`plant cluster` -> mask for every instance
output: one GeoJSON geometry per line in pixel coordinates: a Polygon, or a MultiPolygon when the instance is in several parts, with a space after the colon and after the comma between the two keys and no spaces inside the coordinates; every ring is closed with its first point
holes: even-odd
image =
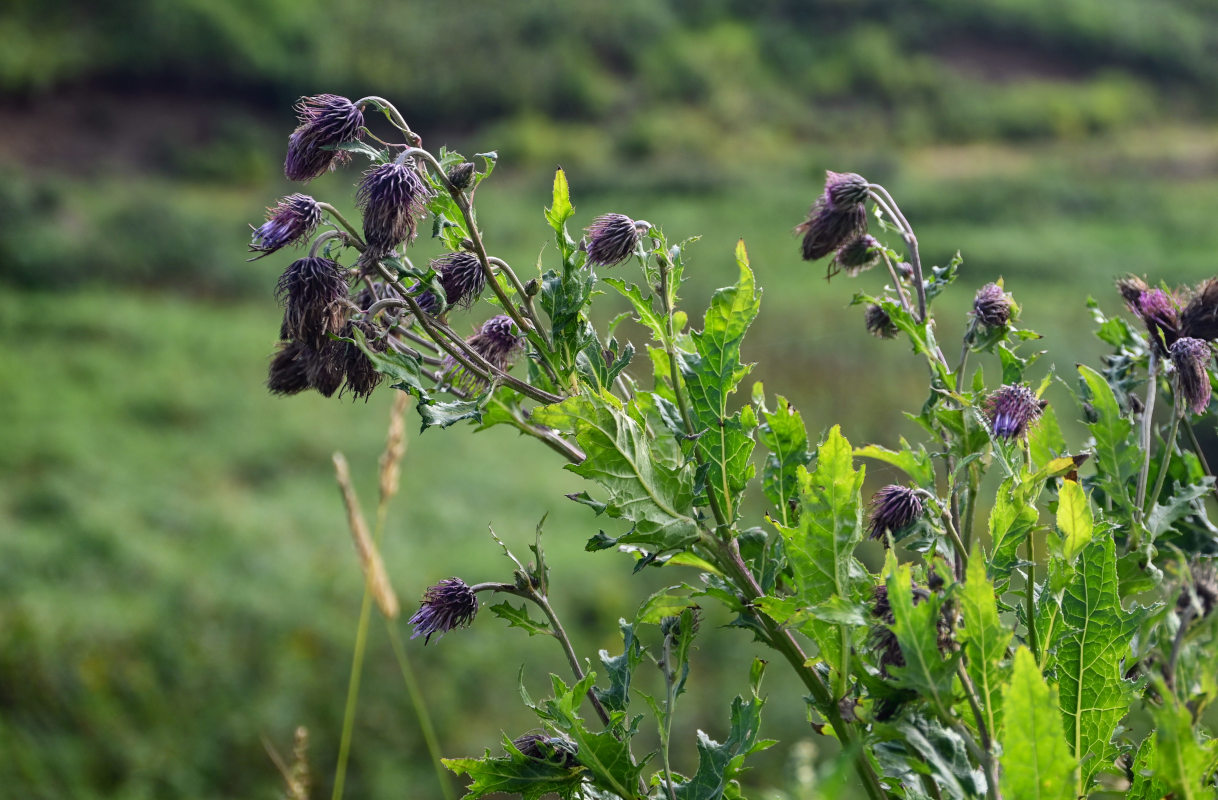
{"type": "MultiPolygon", "coordinates": [[[[878,292],[856,294],[868,331],[886,338],[904,337],[928,366],[929,390],[923,406],[908,414],[922,441],[854,447],[836,425],[811,438],[798,411],[757,384],[741,403],[737,391],[750,370],[741,346],[761,304],[743,241],[736,247],[736,282],[715,292],[698,328],[677,305],[692,240],[670,244],[658,226],[618,213],[603,214],[574,236],[567,176],[558,170],[545,217],[555,243],[526,277],[486,248],[475,214],[475,194],[495,166],[496,154],[430,153],[390,102],[323,95],[302,100],[284,168],[289,178],[306,181],[357,156],[371,161],[355,193],[364,218],[357,228],[326,203],[294,194],[273,207],[250,245],[261,256],[291,245],[310,247],[279,279],[285,316],[268,383],[272,391],[369,394],[383,381],[412,395],[423,427],[508,425],[553,450],[589,488],[569,497],[599,518],[588,551],[614,550],[674,578],[621,622],[621,653],[601,652],[595,669],[576,653],[548,594],[551,576],[538,533],[528,564],[503,547],[515,568],[507,582],[474,582],[449,576],[429,588],[410,622],[424,642],[477,621],[481,594],[505,597],[488,610],[511,626],[559,641],[572,677],[551,676],[551,697],[523,699],[538,717],[537,730],[503,738],[501,752],[443,762],[468,779],[467,799],[491,795],[685,800],[739,797],[747,757],[774,743],[761,737],[763,660],[756,660],[741,694],[724,707],[731,724],[723,742],[699,733],[697,770],[688,776],[671,769],[672,721],[687,683],[702,604],[722,603],[742,631],[776,654],[804,685],[810,728],[841,744],[818,787],[827,798],[850,790],[869,798],[1071,798],[1106,792],[1133,798],[1202,797],[1214,791],[1218,751],[1203,719],[1218,689],[1214,666],[1217,532],[1205,507],[1216,483],[1194,427],[1211,411],[1212,341],[1218,337],[1218,280],[1176,291],[1124,277],[1117,286],[1138,324],[1089,308],[1111,353],[1098,370],[1080,365],[1071,379],[1030,373],[1044,351],[1028,351],[1039,335],[1018,327],[1019,307],[1000,281],[978,289],[957,357],[950,362],[937,337],[933,301],[959,277],[961,261],[924,268],[914,230],[888,190],[853,173],[831,173],[799,231],[805,260],[829,259],[828,274],[883,275],[878,292]],[[449,252],[425,265],[413,264],[408,246],[426,225],[449,252]],[[609,292],[623,297],[631,309],[598,329],[591,305],[609,292]],[[866,498],[863,484],[868,461],[904,476],[866,498]],[[365,110],[382,111],[403,142],[382,141],[366,125],[365,110]],[[494,312],[467,338],[448,321],[484,306],[494,312]],[[855,553],[867,537],[883,543],[884,563],[872,571],[855,553]],[[1087,441],[1068,444],[1057,415],[1080,413],[1087,441]],[[659,740],[658,751],[639,755],[631,745],[649,717],[659,740]],[[628,317],[649,337],[642,355],[618,330],[628,317]],[[664,692],[647,693],[634,678],[639,670],[658,670],[664,692]],[[1056,409],[1044,396],[1057,383],[1074,401],[1056,409]]],[[[398,607],[380,566],[368,569],[369,584],[391,625],[398,607]]],[[[367,532],[356,537],[366,565],[380,565],[367,532]]]]}

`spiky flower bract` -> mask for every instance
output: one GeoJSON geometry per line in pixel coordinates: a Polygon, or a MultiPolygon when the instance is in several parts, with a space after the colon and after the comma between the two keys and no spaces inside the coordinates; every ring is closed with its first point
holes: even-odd
{"type": "Polygon", "coordinates": [[[321,220],[321,208],[315,199],[310,196],[302,194],[292,194],[282,199],[272,208],[268,209],[266,222],[254,231],[248,250],[259,253],[252,260],[268,255],[286,246],[302,244],[313,234],[321,220]]]}
{"type": "Polygon", "coordinates": [[[472,184],[475,173],[475,165],[470,162],[462,162],[450,170],[446,176],[448,181],[454,188],[461,189],[467,188],[472,184]]]}
{"type": "Polygon", "coordinates": [[[872,303],[867,306],[864,313],[864,319],[867,331],[874,336],[886,339],[895,338],[900,331],[882,306],[872,303]]]}
{"type": "Polygon", "coordinates": [[[383,377],[366,353],[354,342],[354,328],[358,327],[367,347],[374,352],[383,352],[386,346],[382,333],[371,322],[359,321],[348,325],[343,337],[352,341],[343,342],[343,370],[345,381],[340,396],[350,390],[354,398],[362,398],[366,400],[380,383],[383,377]]]}
{"type": "Polygon", "coordinates": [[[1218,278],[1211,278],[1204,282],[1196,289],[1180,314],[1180,334],[1184,336],[1211,341],[1218,339],[1218,278]]]}
{"type": "Polygon", "coordinates": [[[807,219],[796,228],[796,232],[803,234],[802,253],[804,260],[816,260],[827,255],[866,231],[866,215],[865,202],[868,196],[869,186],[865,179],[855,173],[838,173],[827,171],[824,191],[811,206],[807,219]]]}
{"type": "MultiPolygon", "coordinates": [[[[478,257],[471,253],[463,251],[457,251],[432,260],[431,267],[436,272],[448,306],[459,306],[467,308],[473,304],[486,286],[486,276],[478,257]]],[[[417,301],[424,310],[434,314],[440,310],[439,298],[429,289],[418,295],[417,301]]]]}
{"type": "Polygon", "coordinates": [[[271,360],[268,372],[267,387],[271,393],[279,395],[293,395],[310,388],[308,373],[308,361],[311,354],[308,346],[301,342],[282,342],[271,360]]]}
{"type": "Polygon", "coordinates": [[[363,213],[363,228],[369,249],[379,255],[387,253],[400,244],[412,242],[417,232],[417,218],[425,211],[427,201],[433,193],[418,171],[414,162],[408,159],[400,163],[396,161],[375,167],[366,172],[357,190],[356,200],[363,213]]]}
{"type": "Polygon", "coordinates": [[[991,282],[980,288],[975,295],[971,314],[979,324],[988,328],[1000,328],[1006,326],[1010,321],[1013,303],[1010,297],[999,284],[991,282]]]}
{"type": "Polygon", "coordinates": [[[885,532],[891,532],[895,535],[909,527],[922,515],[923,509],[922,501],[916,491],[904,486],[893,484],[882,488],[872,497],[868,528],[868,534],[871,539],[886,541],[885,532]]]}
{"type": "Polygon", "coordinates": [[[868,233],[852,238],[836,249],[834,256],[830,263],[829,270],[830,277],[838,270],[844,271],[849,277],[854,277],[876,265],[880,259],[880,242],[868,233]]]}
{"type": "Polygon", "coordinates": [[[345,343],[337,340],[328,339],[317,347],[310,348],[306,362],[307,375],[311,386],[325,397],[332,397],[341,387],[345,376],[345,343]]]}
{"type": "Polygon", "coordinates": [[[410,618],[409,623],[415,627],[411,638],[425,636],[425,644],[429,642],[431,635],[445,633],[457,627],[468,626],[475,617],[478,610],[478,603],[475,592],[460,578],[453,577],[441,581],[437,584],[426,589],[419,610],[410,618]]]}
{"type": "Polygon", "coordinates": [[[556,764],[568,769],[572,769],[579,766],[578,755],[578,746],[573,742],[564,738],[537,733],[529,733],[512,740],[512,746],[518,750],[524,756],[556,764]]]}
{"type": "Polygon", "coordinates": [[[596,217],[586,230],[588,238],[586,247],[589,264],[609,267],[622,263],[633,254],[640,238],[640,232],[634,220],[622,214],[610,213],[596,217]]]}
{"type": "Polygon", "coordinates": [[[1208,369],[1212,354],[1209,343],[1203,340],[1189,337],[1181,337],[1171,345],[1169,352],[1171,360],[1176,372],[1178,390],[1182,398],[1194,414],[1202,415],[1208,407],[1212,392],[1208,369]]]}
{"type": "Polygon", "coordinates": [[[1044,406],[1031,389],[1025,386],[1008,384],[1001,387],[987,398],[985,408],[986,416],[994,436],[1008,439],[1020,437],[1026,432],[1029,424],[1039,418],[1044,406]]]}
{"type": "Polygon", "coordinates": [[[285,312],[280,336],[285,339],[303,342],[317,348],[332,333],[339,333],[345,324],[349,289],[346,274],[337,262],[327,258],[311,256],[294,261],[280,277],[277,288],[277,297],[284,304],[285,312]]]}
{"type": "MultiPolygon", "coordinates": [[[[486,321],[477,332],[466,340],[468,346],[485,359],[498,370],[506,372],[524,348],[527,339],[519,330],[513,320],[508,315],[499,315],[486,321]]],[[[450,356],[444,359],[445,368],[444,373],[452,385],[466,392],[474,392],[486,387],[486,382],[481,376],[470,373],[458,362],[450,356]]]]}
{"type": "Polygon", "coordinates": [[[364,123],[362,112],[347,98],[329,93],[299,99],[296,108],[300,124],[290,136],[284,171],[289,180],[306,181],[316,178],[348,158],[345,152],[334,148],[356,140],[361,136],[364,123]]]}

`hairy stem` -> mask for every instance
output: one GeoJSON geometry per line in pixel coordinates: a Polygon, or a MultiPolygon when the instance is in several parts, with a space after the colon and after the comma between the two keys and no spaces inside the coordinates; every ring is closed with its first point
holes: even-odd
{"type": "Polygon", "coordinates": [[[366,104],[371,104],[386,113],[391,123],[406,135],[407,141],[414,147],[418,147],[421,143],[421,137],[412,131],[401,113],[392,103],[385,99],[377,96],[368,96],[356,101],[354,105],[361,108],[366,104]]]}
{"type": "MultiPolygon", "coordinates": [[[[1158,384],[1158,358],[1153,346],[1149,354],[1147,391],[1142,418],[1141,443],[1144,455],[1142,467],[1139,473],[1134,511],[1135,522],[1140,526],[1143,520],[1143,509],[1152,454],[1153,420],[1158,384]]],[[[1133,537],[1137,537],[1137,527],[1135,526],[1133,537]]]]}
{"type": "Polygon", "coordinates": [[[1163,669],[1164,678],[1168,688],[1174,693],[1177,685],[1177,668],[1179,656],[1187,630],[1195,615],[1195,611],[1191,603],[1180,616],[1178,629],[1174,638],[1168,662],[1163,669]]]}
{"type": "Polygon", "coordinates": [[[1162,460],[1154,488],[1149,497],[1149,505],[1152,509],[1157,502],[1165,482],[1168,470],[1175,447],[1180,421],[1185,411],[1173,407],[1173,419],[1165,445],[1162,460]]]}
{"type": "Polygon", "coordinates": [[[986,717],[980,704],[975,688],[962,660],[957,665],[957,673],[965,692],[977,728],[982,754],[981,764],[985,772],[987,785],[987,796],[992,800],[1001,800],[1002,796],[999,786],[997,765],[994,758],[994,750],[990,732],[985,721],[986,717]]]}
{"type": "Polygon", "coordinates": [[[925,286],[917,239],[912,227],[885,187],[878,184],[870,184],[869,188],[871,197],[899,227],[911,258],[918,301],[918,322],[926,322],[926,301],[925,286]]]}
{"type": "Polygon", "coordinates": [[[1026,620],[1028,635],[1028,645],[1032,655],[1039,660],[1039,645],[1037,634],[1035,611],[1035,569],[1036,563],[1035,530],[1028,533],[1027,541],[1028,557],[1026,591],[1026,620]]]}
{"type": "Polygon", "coordinates": [[[663,647],[663,670],[666,688],[665,720],[662,735],[661,755],[666,785],[670,800],[676,800],[676,796],[670,761],[670,748],[672,721],[674,711],[676,682],[671,662],[671,649],[672,640],[671,636],[665,636],[663,647]]]}

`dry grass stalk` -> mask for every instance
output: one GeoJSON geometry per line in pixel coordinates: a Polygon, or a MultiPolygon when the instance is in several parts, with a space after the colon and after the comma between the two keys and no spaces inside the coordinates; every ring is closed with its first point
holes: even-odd
{"type": "Polygon", "coordinates": [[[389,619],[396,619],[400,612],[400,605],[391,585],[382,560],[367,526],[351,481],[347,461],[342,454],[336,452],[333,456],[337,479],[348,514],[348,522],[365,577],[381,612],[389,619]]]}
{"type": "Polygon", "coordinates": [[[283,800],[309,800],[309,786],[310,778],[307,758],[308,738],[308,729],[299,725],[294,732],[293,759],[291,766],[286,765],[271,743],[263,737],[263,746],[285,782],[283,800]]]}
{"type": "Polygon", "coordinates": [[[379,483],[381,506],[386,503],[399,491],[400,465],[406,448],[404,415],[409,401],[409,395],[399,389],[395,395],[386,442],[386,448],[379,461],[380,468],[379,483]]]}

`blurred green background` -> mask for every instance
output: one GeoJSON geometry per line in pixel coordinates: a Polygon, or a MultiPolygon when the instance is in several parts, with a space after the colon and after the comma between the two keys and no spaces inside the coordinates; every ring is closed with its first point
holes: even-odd
{"type": "MultiPolygon", "coordinates": [[[[346,452],[365,503],[372,504],[391,396],[383,389],[368,404],[268,396],[261,383],[280,319],[271,290],[290,253],[246,264],[247,229],[277,197],[294,190],[279,171],[297,96],[322,92],[389,97],[430,145],[500,152],[500,169],[478,194],[489,249],[530,273],[549,236],[541,216],[555,166],[567,169],[580,226],[608,210],[650,220],[674,239],[701,233],[684,296],[695,320],[715,286],[733,280],[732,244],[744,236],[765,297],[745,354],[768,389],[792,397],[814,433],[838,421],[855,443],[917,435],[897,412],[922,404],[924,369],[902,344],[870,339],[849,299],[857,287],[878,292],[882,276],[824,281],[823,265],[801,263],[792,230],[820,189],[824,169],[859,172],[890,187],[918,231],[926,262],[939,265],[961,250],[963,278],[940,302],[940,340],[958,341],[974,289],[1002,275],[1059,368],[1093,357],[1086,295],[1119,312],[1112,277],[1130,271],[1175,285],[1216,272],[1218,188],[1218,8],[1209,0],[751,0],[620,0],[616,3],[261,0],[10,0],[0,12],[0,796],[27,798],[275,798],[283,786],[263,742],[286,754],[295,725],[310,728],[315,797],[329,795],[362,583],[331,472],[330,453],[346,452]]],[[[402,484],[383,550],[406,607],[436,579],[506,580],[510,566],[487,535],[487,523],[521,553],[545,512],[557,605],[584,656],[616,647],[616,623],[651,589],[689,576],[633,575],[624,555],[580,552],[600,521],[561,495],[581,488],[549,452],[502,430],[415,433],[413,419],[402,484]]],[[[425,686],[446,755],[470,755],[533,726],[515,695],[518,669],[536,695],[564,664],[554,643],[525,638],[485,613],[473,628],[409,650],[425,686]]],[[[439,797],[383,628],[373,625],[347,797],[439,797]]],[[[692,771],[694,729],[724,735],[731,692],[740,690],[754,645],[709,609],[673,765],[692,771]]],[[[834,747],[808,735],[796,685],[773,669],[764,734],[784,742],[758,760],[755,784],[809,798],[808,765],[834,747]]],[[[349,209],[355,169],[318,179],[306,192],[349,209]]],[[[491,312],[484,304],[456,323],[467,328],[491,312]]],[[[1061,389],[1052,389],[1062,419],[1074,416],[1061,389]]]]}

